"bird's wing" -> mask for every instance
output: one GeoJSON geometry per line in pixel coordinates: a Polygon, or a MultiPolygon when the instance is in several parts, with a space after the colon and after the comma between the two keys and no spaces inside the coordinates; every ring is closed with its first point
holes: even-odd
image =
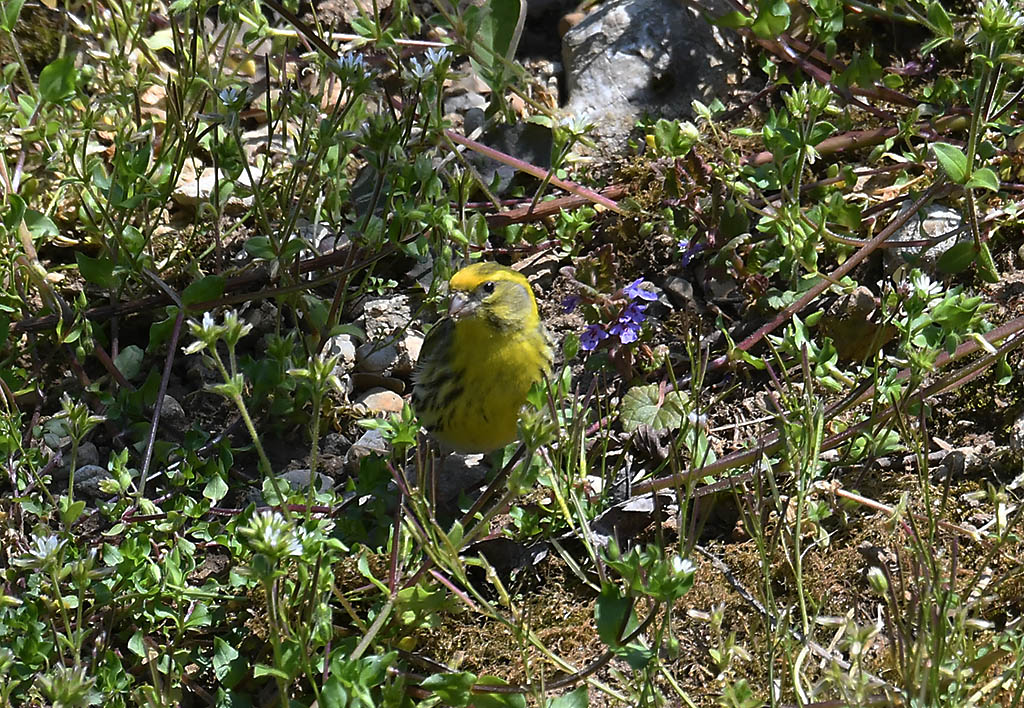
{"type": "Polygon", "coordinates": [[[449,351],[454,339],[454,322],[451,318],[445,317],[434,325],[427,334],[422,345],[416,369],[421,371],[424,366],[434,362],[448,359],[449,351]]]}

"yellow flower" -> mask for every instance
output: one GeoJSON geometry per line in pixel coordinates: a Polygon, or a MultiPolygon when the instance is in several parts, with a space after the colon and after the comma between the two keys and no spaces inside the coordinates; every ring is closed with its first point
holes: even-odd
{"type": "Polygon", "coordinates": [[[504,446],[516,439],[518,414],[532,385],[551,373],[552,351],[529,283],[521,273],[495,263],[476,263],[460,270],[450,280],[451,301],[448,315],[432,328],[425,339],[414,376],[413,402],[420,421],[441,443],[459,452],[487,452],[504,446]]]}

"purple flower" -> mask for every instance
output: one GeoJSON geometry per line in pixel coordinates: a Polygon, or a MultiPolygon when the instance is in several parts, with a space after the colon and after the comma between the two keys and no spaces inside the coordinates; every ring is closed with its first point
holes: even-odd
{"type": "Polygon", "coordinates": [[[591,351],[595,350],[602,340],[608,338],[609,335],[600,324],[592,324],[587,326],[580,337],[580,344],[583,349],[587,351],[591,351]]]}
{"type": "Polygon", "coordinates": [[[692,243],[685,239],[678,242],[679,247],[682,252],[680,265],[684,267],[690,264],[693,257],[704,249],[704,245],[700,243],[692,243]]]}
{"type": "Polygon", "coordinates": [[[625,307],[618,319],[623,322],[629,322],[639,324],[646,320],[646,316],[644,313],[648,305],[642,302],[631,302],[625,307]]]}
{"type": "Polygon", "coordinates": [[[644,280],[640,278],[627,285],[623,290],[625,296],[631,299],[640,299],[649,301],[653,301],[657,299],[657,294],[652,291],[646,290],[641,288],[640,285],[644,280]]]}
{"type": "Polygon", "coordinates": [[[576,295],[569,295],[563,299],[562,303],[563,311],[567,314],[573,311],[579,304],[581,300],[580,296],[576,295]]]}
{"type": "Polygon", "coordinates": [[[640,331],[640,325],[631,321],[621,319],[612,325],[609,331],[613,335],[617,336],[622,344],[627,344],[637,341],[640,331]]]}

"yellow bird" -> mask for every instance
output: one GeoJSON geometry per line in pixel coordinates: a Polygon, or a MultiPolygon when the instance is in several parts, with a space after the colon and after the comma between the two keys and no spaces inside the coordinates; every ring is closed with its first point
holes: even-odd
{"type": "Polygon", "coordinates": [[[413,404],[421,423],[441,443],[461,453],[488,452],[504,446],[516,439],[518,414],[532,385],[544,379],[551,371],[552,351],[548,334],[540,319],[534,294],[526,278],[513,269],[493,263],[477,263],[459,270],[450,280],[451,301],[448,314],[430,330],[423,344],[414,377],[413,404]]]}

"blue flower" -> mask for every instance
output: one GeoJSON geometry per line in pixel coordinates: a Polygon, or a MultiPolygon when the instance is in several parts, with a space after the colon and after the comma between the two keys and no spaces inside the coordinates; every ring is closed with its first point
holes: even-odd
{"type": "Polygon", "coordinates": [[[581,300],[580,296],[576,295],[569,295],[563,299],[562,303],[563,311],[567,314],[573,311],[579,304],[581,300]]]}
{"type": "Polygon", "coordinates": [[[644,279],[640,278],[626,286],[623,290],[625,296],[633,300],[638,299],[653,301],[657,299],[657,295],[655,292],[643,289],[640,286],[644,279]]]}
{"type": "Polygon", "coordinates": [[[621,314],[619,318],[620,322],[629,322],[639,324],[646,320],[646,316],[644,313],[648,305],[642,302],[631,302],[626,307],[621,314]]]}
{"type": "Polygon", "coordinates": [[[684,267],[690,264],[693,257],[704,249],[704,245],[700,243],[691,243],[688,239],[684,239],[678,242],[678,246],[682,252],[680,265],[684,267]]]}
{"type": "Polygon", "coordinates": [[[587,351],[592,351],[597,348],[601,340],[608,338],[609,335],[600,324],[590,324],[583,332],[580,337],[580,344],[583,349],[587,351]]]}
{"type": "Polygon", "coordinates": [[[640,331],[640,325],[634,322],[620,318],[617,322],[612,325],[609,331],[613,335],[617,336],[622,344],[627,344],[637,341],[640,331]]]}

